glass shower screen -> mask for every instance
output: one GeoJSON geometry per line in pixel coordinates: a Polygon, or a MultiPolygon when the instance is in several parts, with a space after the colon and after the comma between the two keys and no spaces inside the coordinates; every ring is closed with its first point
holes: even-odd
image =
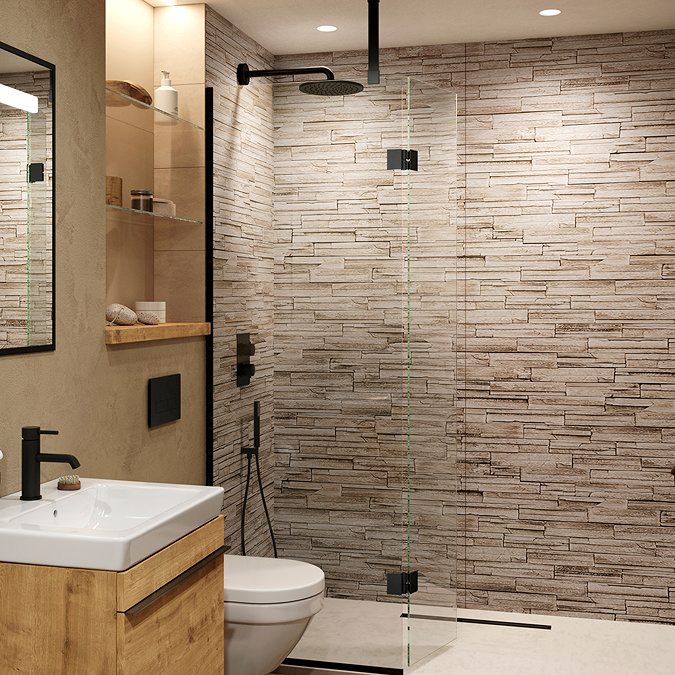
{"type": "Polygon", "coordinates": [[[281,556],[305,560],[321,567],[326,575],[326,602],[291,655],[296,663],[350,664],[398,673],[452,640],[455,632],[456,518],[456,234],[455,230],[456,114],[454,94],[407,78],[370,86],[354,96],[324,98],[300,93],[296,83],[274,83],[275,373],[274,377],[276,470],[275,529],[281,556]],[[415,156],[417,169],[403,163],[415,156]]]}
{"type": "Polygon", "coordinates": [[[456,506],[457,402],[457,261],[456,194],[457,155],[456,138],[456,97],[452,92],[409,78],[403,86],[405,170],[396,170],[396,188],[404,194],[403,225],[406,297],[405,315],[407,346],[406,369],[407,377],[406,446],[407,472],[407,542],[403,567],[417,584],[417,591],[408,593],[404,622],[404,665],[413,665],[456,637],[456,539],[457,523],[456,506]]]}

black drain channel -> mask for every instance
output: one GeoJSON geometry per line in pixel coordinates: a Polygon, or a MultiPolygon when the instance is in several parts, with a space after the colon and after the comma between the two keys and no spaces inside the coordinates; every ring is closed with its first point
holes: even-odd
{"type": "Polygon", "coordinates": [[[484,620],[480,619],[458,618],[457,621],[459,622],[475,624],[489,625],[524,628],[546,630],[552,630],[552,625],[502,621],[484,620]]]}
{"type": "MultiPolygon", "coordinates": [[[[499,621],[482,619],[460,618],[427,615],[411,614],[409,618],[414,619],[441,621],[464,623],[510,627],[527,628],[531,629],[552,630],[552,625],[504,621],[499,621]]],[[[400,618],[408,618],[408,613],[403,613],[400,618]]]]}
{"type": "Polygon", "coordinates": [[[350,664],[327,662],[293,658],[287,658],[283,661],[283,665],[296,666],[310,668],[320,668],[328,670],[340,670],[346,672],[351,672],[378,675],[404,675],[404,670],[400,668],[395,668],[350,664]]]}

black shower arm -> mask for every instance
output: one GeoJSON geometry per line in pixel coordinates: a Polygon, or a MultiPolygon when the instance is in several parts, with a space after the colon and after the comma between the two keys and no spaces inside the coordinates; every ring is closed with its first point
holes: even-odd
{"type": "Polygon", "coordinates": [[[314,67],[287,69],[257,70],[249,70],[247,64],[239,64],[237,68],[237,80],[239,85],[248,85],[251,77],[266,77],[302,74],[325,74],[328,80],[335,80],[334,74],[328,67],[314,67]]]}

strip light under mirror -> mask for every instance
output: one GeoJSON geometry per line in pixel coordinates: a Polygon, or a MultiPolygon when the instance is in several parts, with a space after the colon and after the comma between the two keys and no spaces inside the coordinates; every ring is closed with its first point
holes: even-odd
{"type": "Polygon", "coordinates": [[[0,327],[0,355],[55,350],[55,271],[54,116],[55,68],[53,64],[0,41],[0,183],[3,189],[0,193],[0,327]]]}

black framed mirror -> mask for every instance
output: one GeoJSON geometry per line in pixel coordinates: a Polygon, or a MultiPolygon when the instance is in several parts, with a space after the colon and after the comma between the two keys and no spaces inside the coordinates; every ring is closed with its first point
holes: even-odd
{"type": "Polygon", "coordinates": [[[0,41],[0,355],[55,350],[55,197],[54,193],[55,65],[0,41]]]}

